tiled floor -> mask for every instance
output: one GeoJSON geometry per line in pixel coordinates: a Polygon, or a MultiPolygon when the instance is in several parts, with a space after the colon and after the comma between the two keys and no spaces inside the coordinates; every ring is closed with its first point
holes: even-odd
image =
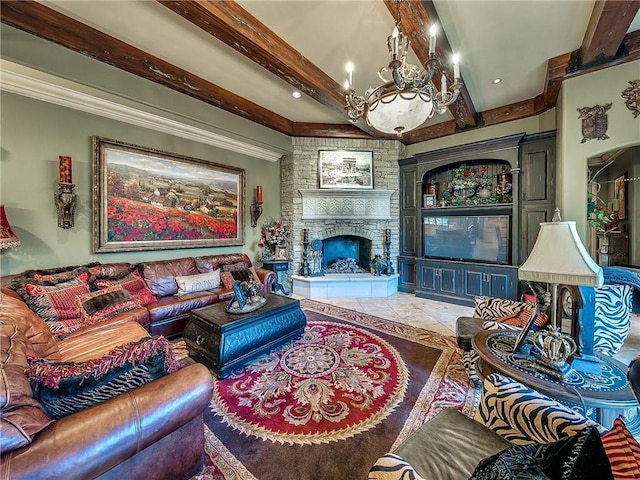
{"type": "MultiPolygon", "coordinates": [[[[472,308],[420,298],[408,293],[398,293],[389,297],[375,298],[337,298],[317,300],[323,302],[366,313],[391,320],[416,326],[446,335],[455,335],[455,327],[456,319],[461,316],[471,316],[473,312],[472,308]]],[[[614,357],[623,363],[628,364],[630,360],[640,353],[640,316],[632,314],[631,330],[622,348],[614,357]]]]}

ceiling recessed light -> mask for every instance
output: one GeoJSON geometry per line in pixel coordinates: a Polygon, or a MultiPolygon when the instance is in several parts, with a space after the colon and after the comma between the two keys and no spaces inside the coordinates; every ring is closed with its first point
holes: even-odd
{"type": "Polygon", "coordinates": [[[497,78],[491,81],[492,84],[496,84],[501,83],[503,79],[501,78],[497,78]]]}
{"type": "Polygon", "coordinates": [[[302,94],[298,91],[293,91],[292,93],[292,97],[297,99],[301,98],[302,94]]]}

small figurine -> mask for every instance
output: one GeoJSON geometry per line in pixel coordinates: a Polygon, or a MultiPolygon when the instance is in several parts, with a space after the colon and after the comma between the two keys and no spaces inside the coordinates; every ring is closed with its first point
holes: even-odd
{"type": "Polygon", "coordinates": [[[371,265],[374,271],[374,275],[377,276],[381,276],[384,271],[386,270],[387,264],[382,258],[380,254],[376,254],[372,260],[371,265]]]}

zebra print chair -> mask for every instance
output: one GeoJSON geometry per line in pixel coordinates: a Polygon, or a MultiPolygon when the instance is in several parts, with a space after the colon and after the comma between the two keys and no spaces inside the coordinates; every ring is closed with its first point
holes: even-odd
{"type": "Polygon", "coordinates": [[[388,454],[380,458],[370,470],[368,480],[414,479],[468,479],[480,461],[511,446],[550,442],[575,435],[586,427],[595,426],[604,431],[600,426],[556,401],[510,378],[497,374],[491,374],[483,381],[483,391],[479,407],[473,419],[451,408],[446,408],[429,420],[388,454]]]}

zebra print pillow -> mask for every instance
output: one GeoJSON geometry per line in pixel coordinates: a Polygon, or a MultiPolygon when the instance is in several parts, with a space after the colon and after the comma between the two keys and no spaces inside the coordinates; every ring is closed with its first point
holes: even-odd
{"type": "Polygon", "coordinates": [[[409,463],[401,457],[391,453],[389,453],[381,457],[380,457],[371,469],[368,476],[368,480],[425,480],[423,477],[416,473],[409,463]]]}
{"type": "Polygon", "coordinates": [[[526,310],[534,311],[535,305],[523,302],[493,297],[480,296],[475,298],[474,302],[475,304],[474,317],[478,317],[489,320],[493,320],[499,318],[508,316],[526,310]]]}
{"type": "Polygon", "coordinates": [[[632,294],[633,290],[630,285],[606,285],[595,289],[595,311],[594,334],[594,349],[608,356],[612,356],[618,352],[628,335],[631,323],[632,294]]]}
{"type": "Polygon", "coordinates": [[[510,442],[517,445],[524,445],[536,442],[541,443],[555,441],[563,437],[574,435],[587,426],[598,425],[556,401],[510,378],[494,373],[485,378],[483,385],[483,393],[480,405],[475,415],[475,420],[483,424],[510,442]]]}
{"type": "Polygon", "coordinates": [[[45,411],[51,418],[56,419],[72,414],[148,383],[178,369],[178,364],[175,358],[171,344],[164,337],[146,338],[139,341],[115,348],[101,358],[79,363],[73,362],[51,362],[45,359],[34,360],[25,372],[30,382],[34,398],[39,401],[45,411]]]}

